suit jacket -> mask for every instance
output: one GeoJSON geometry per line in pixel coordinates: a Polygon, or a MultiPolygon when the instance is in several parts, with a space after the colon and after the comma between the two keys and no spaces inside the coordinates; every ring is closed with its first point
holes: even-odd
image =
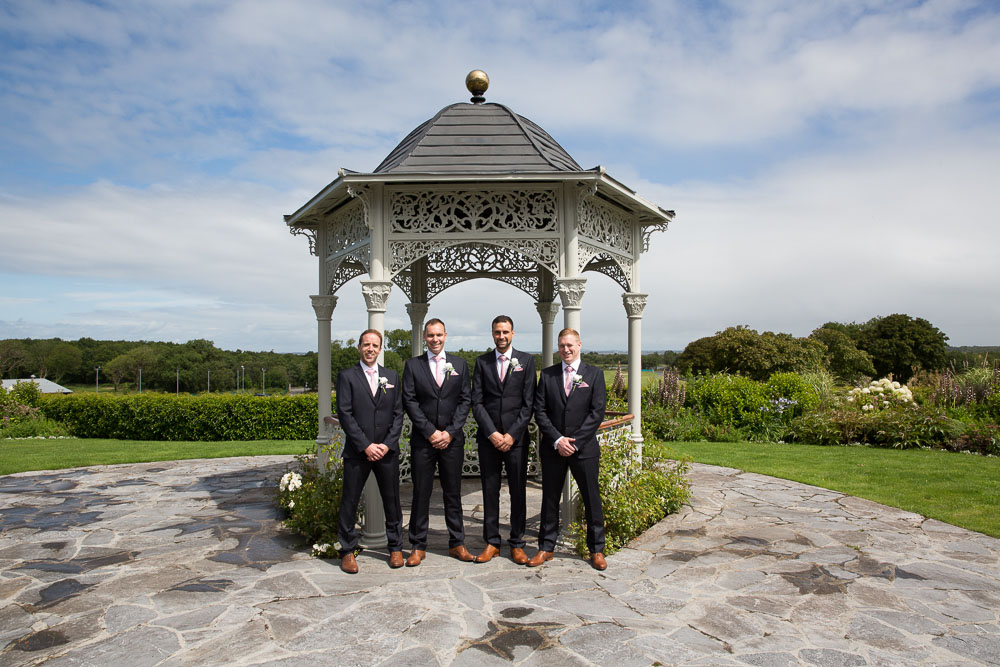
{"type": "Polygon", "coordinates": [[[597,437],[597,432],[604,418],[606,403],[606,389],[603,370],[581,361],[577,373],[583,377],[582,382],[574,387],[568,398],[565,394],[563,366],[561,362],[541,370],[535,398],[535,418],[541,433],[540,453],[547,454],[554,452],[555,442],[562,436],[575,438],[575,444],[580,459],[599,456],[600,452],[597,437]]]}
{"type": "Polygon", "coordinates": [[[346,436],[343,458],[366,458],[364,450],[372,443],[381,443],[398,452],[403,420],[402,392],[397,372],[378,365],[379,377],[385,377],[388,381],[372,395],[367,376],[358,364],[339,372],[336,386],[337,414],[346,436]]]}
{"type": "Polygon", "coordinates": [[[536,374],[532,355],[511,348],[509,352],[511,359],[517,359],[520,365],[516,371],[509,366],[503,382],[499,378],[495,349],[477,357],[473,375],[471,395],[472,411],[478,426],[477,441],[484,444],[489,443],[489,435],[496,432],[503,434],[509,433],[515,440],[514,447],[523,446],[527,440],[525,436],[532,414],[536,384],[536,374]]]}
{"type": "Polygon", "coordinates": [[[402,399],[404,408],[412,423],[411,446],[430,446],[427,439],[436,430],[448,431],[452,438],[452,444],[464,446],[464,425],[468,417],[470,401],[468,366],[463,358],[446,353],[446,363],[451,363],[454,369],[451,375],[446,375],[442,385],[437,387],[427,354],[421,354],[406,361],[402,380],[402,399]]]}

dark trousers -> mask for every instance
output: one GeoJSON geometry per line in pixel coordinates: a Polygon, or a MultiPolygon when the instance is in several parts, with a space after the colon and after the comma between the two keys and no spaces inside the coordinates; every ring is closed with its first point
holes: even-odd
{"type": "MultiPolygon", "coordinates": [[[[591,553],[603,552],[605,547],[604,517],[598,483],[599,457],[590,457],[582,460],[575,454],[565,458],[556,452],[542,452],[541,456],[543,497],[541,511],[539,537],[539,551],[554,551],[555,543],[559,533],[559,507],[567,470],[571,472],[579,488],[584,505],[587,528],[587,546],[591,553]]],[[[551,443],[541,445],[552,447],[551,443]]]]}
{"type": "Polygon", "coordinates": [[[385,517],[385,528],[388,551],[399,551],[402,547],[402,514],[399,493],[399,452],[389,451],[380,461],[371,462],[364,458],[344,458],[343,486],[338,525],[338,536],[342,552],[354,551],[358,544],[357,517],[358,506],[363,489],[370,473],[374,473],[382,500],[385,517]]]}
{"type": "Polygon", "coordinates": [[[461,500],[462,466],[464,458],[464,446],[453,441],[447,448],[440,450],[427,445],[422,445],[411,448],[411,473],[413,489],[413,495],[409,525],[408,538],[413,549],[426,550],[428,532],[430,499],[433,487],[435,468],[438,469],[443,495],[446,525],[449,533],[449,548],[463,545],[465,540],[461,500]]]}
{"type": "Polygon", "coordinates": [[[524,443],[516,445],[506,452],[501,452],[488,442],[479,442],[478,447],[484,512],[483,538],[486,543],[499,548],[501,544],[499,520],[500,506],[500,494],[502,469],[506,468],[511,507],[510,522],[510,535],[508,543],[511,548],[524,548],[524,537],[526,518],[526,485],[528,454],[528,445],[524,443]]]}

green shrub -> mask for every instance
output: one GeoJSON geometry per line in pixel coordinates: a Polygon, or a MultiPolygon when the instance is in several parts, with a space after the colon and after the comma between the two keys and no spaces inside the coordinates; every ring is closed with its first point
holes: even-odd
{"type": "Polygon", "coordinates": [[[782,399],[791,403],[784,403],[785,407],[782,411],[789,419],[802,413],[814,409],[819,403],[819,395],[815,387],[801,375],[797,373],[775,373],[765,383],[769,398],[773,403],[782,399]]]}
{"type": "Polygon", "coordinates": [[[28,438],[70,436],[68,429],[61,423],[39,416],[39,417],[5,425],[0,425],[0,439],[7,438],[28,438]]]}
{"type": "Polygon", "coordinates": [[[764,384],[741,376],[721,374],[696,377],[687,385],[687,405],[705,414],[711,424],[753,431],[761,427],[766,417],[766,412],[770,404],[764,384]]]}
{"type": "Polygon", "coordinates": [[[646,404],[642,411],[642,432],[645,438],[652,438],[662,441],[704,441],[709,440],[705,432],[714,428],[703,415],[689,409],[672,409],[646,404]]]}
{"type": "MultiPolygon", "coordinates": [[[[641,468],[629,477],[625,473],[635,465],[630,445],[602,447],[599,480],[605,523],[605,554],[612,554],[624,547],[633,539],[668,515],[679,510],[690,497],[690,487],[685,475],[689,469],[688,459],[672,460],[647,450],[644,454],[641,468]]],[[[586,526],[579,522],[573,522],[567,528],[578,554],[587,555],[586,526]]],[[[578,517],[583,515],[582,500],[577,507],[578,517]]]]}
{"type": "Polygon", "coordinates": [[[337,556],[337,531],[343,481],[343,469],[338,459],[331,457],[326,466],[321,469],[315,456],[302,454],[296,458],[296,463],[289,466],[276,491],[276,502],[285,514],[284,527],[302,537],[306,543],[312,545],[312,555],[320,557],[337,556]]]}
{"type": "Polygon", "coordinates": [[[126,395],[85,393],[66,396],[45,397],[40,407],[46,416],[64,423],[75,437],[178,441],[222,441],[288,439],[310,439],[315,437],[318,423],[316,395],[254,397],[254,396],[209,394],[196,396],[149,393],[126,395]]]}
{"type": "Polygon", "coordinates": [[[793,420],[789,430],[789,439],[798,442],[822,445],[843,445],[857,443],[900,449],[920,447],[953,448],[953,443],[965,433],[967,427],[957,420],[951,419],[942,411],[932,406],[920,406],[909,403],[883,409],[861,411],[853,407],[812,411],[793,420]]]}
{"type": "Polygon", "coordinates": [[[38,406],[42,396],[40,389],[35,382],[23,381],[14,385],[10,390],[0,389],[0,438],[17,438],[68,435],[68,430],[55,421],[45,418],[38,406]]]}

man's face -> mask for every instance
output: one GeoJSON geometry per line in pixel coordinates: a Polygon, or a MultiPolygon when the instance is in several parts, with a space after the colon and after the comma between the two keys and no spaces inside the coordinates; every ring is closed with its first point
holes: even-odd
{"type": "Polygon", "coordinates": [[[373,366],[377,361],[378,356],[381,350],[381,340],[375,333],[365,333],[362,337],[358,347],[360,352],[362,361],[368,366],[373,366]]]}
{"type": "Polygon", "coordinates": [[[569,364],[573,363],[579,356],[581,348],[581,342],[579,338],[572,334],[568,334],[558,338],[558,351],[564,363],[569,364]]]}
{"type": "Polygon", "coordinates": [[[436,323],[425,326],[424,332],[424,338],[427,348],[432,354],[437,355],[443,350],[447,336],[444,325],[439,323],[436,323]]]}
{"type": "Polygon", "coordinates": [[[514,333],[510,323],[502,320],[493,326],[492,335],[497,351],[502,354],[508,351],[512,343],[514,333]]]}

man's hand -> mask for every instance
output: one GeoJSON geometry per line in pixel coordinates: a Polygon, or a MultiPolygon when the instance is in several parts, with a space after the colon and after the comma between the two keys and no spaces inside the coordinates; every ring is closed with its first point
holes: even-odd
{"type": "Polygon", "coordinates": [[[503,451],[504,436],[496,431],[489,436],[488,440],[494,447],[500,451],[503,451]]]}
{"type": "Polygon", "coordinates": [[[431,434],[431,435],[428,439],[429,443],[436,449],[446,449],[452,441],[452,436],[446,431],[442,431],[438,430],[431,434]]]}
{"type": "Polygon", "coordinates": [[[577,449],[573,443],[575,442],[575,438],[564,437],[563,437],[558,440],[556,444],[558,453],[562,456],[567,457],[575,453],[577,449]]]}
{"type": "Polygon", "coordinates": [[[514,438],[508,433],[502,436],[503,441],[502,445],[498,448],[500,451],[505,452],[510,451],[514,444],[514,438]]]}
{"type": "Polygon", "coordinates": [[[365,450],[367,458],[371,463],[379,460],[387,454],[389,450],[388,446],[381,443],[371,443],[365,450]]]}

